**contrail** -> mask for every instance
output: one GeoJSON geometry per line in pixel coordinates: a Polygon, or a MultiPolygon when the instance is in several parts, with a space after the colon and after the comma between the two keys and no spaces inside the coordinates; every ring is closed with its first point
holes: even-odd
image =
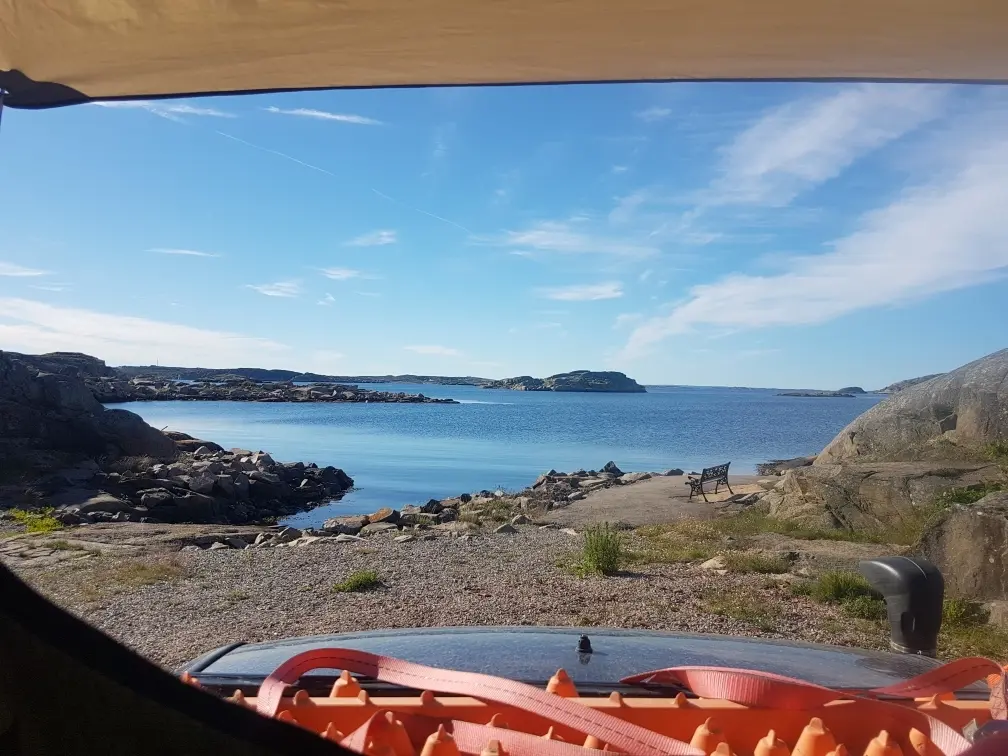
{"type": "Polygon", "coordinates": [[[328,170],[303,161],[287,154],[255,144],[223,132],[215,130],[215,133],[232,140],[262,151],[273,154],[299,164],[310,169],[338,178],[336,174],[328,170]]]}
{"type": "Polygon", "coordinates": [[[372,192],[385,199],[415,212],[422,214],[462,230],[469,234],[473,234],[470,230],[464,226],[456,222],[421,209],[406,204],[376,189],[372,188],[372,192]]]}
{"type": "MultiPolygon", "coordinates": [[[[215,130],[217,134],[255,149],[269,153],[283,158],[313,170],[326,174],[335,178],[340,178],[336,174],[328,170],[301,160],[285,153],[258,145],[239,138],[221,131],[215,130]]],[[[429,217],[462,230],[468,234],[473,234],[470,230],[461,224],[413,206],[408,205],[372,187],[372,192],[386,200],[412,211],[429,217]]]]}

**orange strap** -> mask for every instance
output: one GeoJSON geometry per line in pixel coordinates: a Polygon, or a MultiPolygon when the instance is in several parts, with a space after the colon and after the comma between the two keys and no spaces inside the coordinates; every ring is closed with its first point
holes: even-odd
{"type": "MultiPolygon", "coordinates": [[[[587,735],[592,735],[619,751],[636,756],[704,756],[700,751],[685,743],[531,686],[495,676],[435,668],[351,649],[328,648],[303,652],[286,661],[267,677],[258,691],[257,708],[262,715],[275,716],[285,688],[309,671],[320,668],[346,670],[378,680],[421,690],[470,696],[509,706],[543,717],[587,735]]],[[[541,740],[532,756],[563,756],[570,753],[558,741],[541,740]]],[[[481,733],[477,755],[488,740],[481,733]]],[[[510,740],[506,737],[500,737],[502,744],[510,740]]],[[[454,723],[457,731],[460,723],[454,723]]]]}
{"type": "MultiPolygon", "coordinates": [[[[290,658],[265,679],[258,693],[257,710],[264,715],[275,716],[285,688],[313,669],[337,669],[416,689],[470,696],[523,710],[580,732],[631,756],[703,756],[698,750],[682,742],[528,685],[493,676],[435,668],[355,650],[331,648],[308,651],[290,658]]],[[[954,691],[990,675],[992,718],[1005,719],[1003,667],[983,657],[956,660],[907,681],[869,691],[867,696],[858,696],[788,677],[751,670],[709,667],[680,667],[652,671],[624,678],[621,682],[629,684],[660,682],[682,685],[700,697],[726,700],[753,707],[800,710],[814,708],[834,700],[849,699],[878,710],[880,715],[926,734],[946,756],[977,755],[984,751],[975,749],[958,731],[924,712],[880,700],[874,696],[919,697],[954,691]]],[[[497,739],[514,756],[597,756],[603,752],[505,729],[453,720],[447,723],[461,753],[478,755],[489,740],[497,739]]],[[[384,726],[383,710],[343,740],[345,746],[362,754],[371,728],[384,726]]],[[[996,738],[1004,746],[1008,739],[996,738]]]]}

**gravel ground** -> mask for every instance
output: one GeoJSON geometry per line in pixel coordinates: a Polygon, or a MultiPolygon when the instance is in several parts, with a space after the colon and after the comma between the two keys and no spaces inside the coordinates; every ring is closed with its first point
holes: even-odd
{"type": "Polygon", "coordinates": [[[39,567],[17,566],[15,570],[47,596],[152,660],[172,667],[230,641],[260,641],[291,636],[398,627],[486,625],[606,626],[768,637],[882,648],[887,640],[874,628],[847,618],[836,609],[792,596],[781,579],[760,575],[719,575],[694,565],[638,565],[616,577],[577,577],[562,566],[580,543],[578,538],[562,531],[523,526],[516,535],[480,535],[468,540],[441,536],[435,540],[398,543],[380,533],[361,543],[320,542],[301,547],[181,552],[158,548],[134,556],[90,555],[39,567]],[[336,593],[332,586],[358,570],[376,569],[382,585],[363,593],[336,593]]]}

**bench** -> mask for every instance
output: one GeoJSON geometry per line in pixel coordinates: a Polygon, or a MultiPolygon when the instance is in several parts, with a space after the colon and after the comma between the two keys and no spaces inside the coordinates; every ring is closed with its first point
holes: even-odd
{"type": "Polygon", "coordinates": [[[729,463],[723,464],[708,468],[704,468],[699,478],[692,476],[688,476],[685,483],[691,487],[689,498],[691,501],[693,494],[698,493],[707,501],[703,486],[707,483],[711,482],[715,482],[715,488],[713,493],[718,493],[718,487],[722,484],[726,485],[730,493],[734,495],[728,483],[728,475],[729,463]]]}

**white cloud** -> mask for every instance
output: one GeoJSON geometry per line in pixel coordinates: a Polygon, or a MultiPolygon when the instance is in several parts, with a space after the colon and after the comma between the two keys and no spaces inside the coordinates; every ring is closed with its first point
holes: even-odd
{"type": "Polygon", "coordinates": [[[461,352],[454,348],[437,345],[411,345],[403,347],[405,350],[419,354],[426,355],[453,357],[461,356],[461,352]]]}
{"type": "Polygon", "coordinates": [[[55,292],[61,292],[69,290],[72,286],[68,283],[51,283],[47,284],[35,284],[29,285],[31,288],[44,291],[55,292]]]}
{"type": "Polygon", "coordinates": [[[264,109],[268,112],[272,113],[304,117],[322,120],[334,121],[362,125],[382,125],[381,121],[371,118],[354,114],[343,114],[305,108],[289,109],[282,109],[272,106],[264,109]]]}
{"type": "Polygon", "coordinates": [[[624,165],[614,165],[611,169],[612,173],[617,174],[623,173],[629,170],[628,166],[624,165]]]}
{"type": "Polygon", "coordinates": [[[622,257],[633,257],[642,258],[657,255],[660,250],[655,246],[628,240],[573,230],[568,223],[550,221],[539,223],[527,229],[518,231],[509,231],[502,237],[484,241],[501,246],[518,248],[522,251],[532,250],[562,254],[604,254],[622,257]]]}
{"type": "Polygon", "coordinates": [[[7,277],[35,277],[48,275],[49,271],[34,268],[30,268],[11,263],[0,262],[0,276],[7,277]]]}
{"type": "Polygon", "coordinates": [[[547,287],[539,290],[540,295],[550,299],[561,301],[589,301],[619,298],[623,296],[622,286],[621,282],[608,282],[599,284],[575,285],[559,287],[547,287]]]}
{"type": "Polygon", "coordinates": [[[650,269],[645,269],[638,277],[639,281],[642,283],[647,281],[654,272],[650,269]]]}
{"type": "Polygon", "coordinates": [[[147,250],[149,252],[168,255],[187,256],[209,258],[217,258],[221,256],[219,254],[195,250],[172,248],[154,248],[147,250]]]}
{"type": "Polygon", "coordinates": [[[120,101],[94,102],[90,104],[106,108],[119,109],[142,109],[169,120],[184,121],[179,116],[185,115],[202,117],[235,118],[234,114],[213,108],[196,106],[166,100],[162,101],[153,101],[139,100],[137,101],[120,101]]]}
{"type": "Polygon", "coordinates": [[[733,274],[712,283],[693,287],[686,302],[676,305],[669,315],[646,321],[633,332],[623,353],[628,357],[639,356],[664,338],[703,326],[740,329],[821,323],[858,310],[897,305],[947,291],[991,281],[1008,274],[1008,168],[1008,138],[999,135],[971,149],[962,149],[957,172],[905,192],[887,206],[863,216],[856,231],[832,243],[830,252],[790,258],[787,272],[766,276],[733,274]]]}
{"type": "Polygon", "coordinates": [[[712,187],[711,205],[734,202],[785,205],[800,193],[836,177],[859,158],[901,137],[940,115],[948,88],[935,85],[861,84],[844,87],[835,93],[792,102],[766,112],[757,122],[737,136],[723,151],[722,174],[712,187]]]}
{"type": "Polygon", "coordinates": [[[663,107],[651,107],[635,113],[635,117],[647,123],[655,122],[667,119],[672,115],[672,109],[663,107]]]}
{"type": "Polygon", "coordinates": [[[355,279],[364,279],[375,277],[362,271],[355,269],[333,267],[333,268],[320,269],[323,275],[330,279],[340,281],[355,279]]]}
{"type": "Polygon", "coordinates": [[[330,306],[336,302],[335,298],[332,294],[327,292],[324,297],[317,302],[318,305],[325,306],[330,306]]]}
{"type": "Polygon", "coordinates": [[[613,330],[622,328],[633,322],[640,320],[643,316],[641,313],[620,313],[616,318],[613,326],[613,330]]]}
{"type": "Polygon", "coordinates": [[[97,356],[112,364],[172,364],[223,367],[263,359],[264,352],[281,353],[288,348],[271,340],[227,332],[201,329],[173,323],[74,308],[54,306],[36,301],[12,298],[0,298],[0,341],[6,349],[35,353],[54,351],[79,351],[97,356]]]}
{"type": "Polygon", "coordinates": [[[267,296],[274,297],[282,297],[287,298],[299,296],[301,290],[299,282],[293,281],[285,281],[268,284],[254,285],[247,285],[247,287],[267,296]]]}
{"type": "Polygon", "coordinates": [[[354,238],[347,242],[346,245],[351,246],[360,246],[364,247],[379,246],[393,244],[397,242],[397,233],[393,230],[378,230],[373,232],[367,233],[354,238]]]}

